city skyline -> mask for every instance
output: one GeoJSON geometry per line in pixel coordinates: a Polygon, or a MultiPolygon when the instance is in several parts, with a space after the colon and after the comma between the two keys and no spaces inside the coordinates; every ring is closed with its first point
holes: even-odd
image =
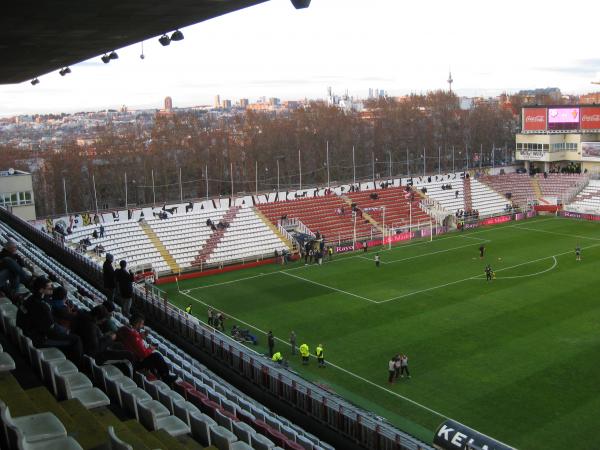
{"type": "MultiPolygon", "coordinates": [[[[175,108],[214,104],[215,96],[234,101],[244,98],[274,97],[290,100],[325,98],[328,86],[338,93],[348,91],[351,96],[367,98],[369,88],[382,89],[395,96],[447,88],[448,68],[452,70],[453,90],[459,96],[489,96],[531,88],[557,86],[566,94],[578,94],[598,90],[590,83],[599,79],[600,62],[595,49],[593,14],[581,16],[573,37],[562,30],[562,18],[555,13],[558,2],[520,2],[510,0],[492,12],[472,0],[453,5],[431,0],[415,4],[401,4],[388,0],[361,1],[357,0],[314,0],[307,10],[295,10],[288,0],[272,1],[182,29],[186,39],[162,48],[156,38],[144,42],[144,60],[140,59],[141,43],[118,50],[120,59],[104,65],[99,57],[71,66],[72,72],[63,78],[56,73],[39,76],[40,84],[32,87],[29,82],[0,86],[0,116],[119,109],[123,104],[132,109],[160,108],[165,95],[172,96],[175,108]],[[530,16],[546,26],[541,30],[515,33],[513,29],[530,16]]],[[[569,5],[587,10],[596,8],[580,0],[575,0],[569,5]]]]}

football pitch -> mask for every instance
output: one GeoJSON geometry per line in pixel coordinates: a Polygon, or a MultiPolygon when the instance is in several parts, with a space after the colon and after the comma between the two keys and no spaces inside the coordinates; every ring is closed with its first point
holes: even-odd
{"type": "Polygon", "coordinates": [[[600,299],[598,294],[600,267],[600,224],[553,217],[540,218],[443,235],[430,240],[415,240],[391,248],[338,255],[321,266],[297,262],[286,265],[270,265],[191,280],[163,286],[172,302],[181,307],[191,303],[194,315],[206,322],[208,305],[225,313],[228,332],[234,324],[250,329],[260,340],[255,350],[266,353],[266,331],[272,330],[277,339],[275,349],[281,351],[294,370],[431,444],[434,429],[448,417],[520,449],[600,449],[600,299]],[[314,357],[308,366],[302,366],[298,356],[291,356],[288,341],[291,329],[295,331],[298,345],[308,343],[312,354],[319,343],[324,345],[327,368],[319,369],[314,357]],[[397,353],[408,354],[411,377],[388,385],[388,360],[397,353]],[[490,263],[496,278],[486,282],[484,268],[490,263]],[[582,248],[582,261],[576,261],[575,247],[582,248]],[[382,263],[377,269],[373,260],[378,252],[382,263]],[[479,246],[485,245],[485,257],[479,258],[479,246]]]}

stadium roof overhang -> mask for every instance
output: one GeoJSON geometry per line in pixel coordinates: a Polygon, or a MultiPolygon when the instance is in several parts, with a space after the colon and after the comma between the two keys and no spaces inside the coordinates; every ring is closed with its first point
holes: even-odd
{"type": "Polygon", "coordinates": [[[19,83],[122,47],[231,12],[268,1],[264,0],[110,0],[87,1],[67,0],[31,0],[7,2],[0,15],[0,84],[19,83]]]}

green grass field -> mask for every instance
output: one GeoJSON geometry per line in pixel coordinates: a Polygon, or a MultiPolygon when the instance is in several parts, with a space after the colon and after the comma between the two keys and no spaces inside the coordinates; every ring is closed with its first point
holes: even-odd
{"type": "Polygon", "coordinates": [[[415,241],[380,251],[382,266],[377,269],[373,261],[375,250],[338,256],[322,266],[305,266],[303,262],[282,266],[272,265],[180,282],[181,293],[174,284],[164,286],[171,300],[180,307],[192,302],[195,315],[206,321],[207,304],[226,313],[228,331],[234,323],[253,330],[259,337],[259,352],[266,349],[265,331],[272,330],[278,339],[276,349],[282,351],[292,367],[308,379],[324,384],[360,406],[373,411],[429,443],[435,429],[447,416],[520,449],[600,449],[599,421],[600,401],[600,300],[596,292],[600,270],[600,224],[547,217],[440,236],[431,241],[415,241]],[[312,354],[317,343],[324,344],[327,369],[318,369],[315,359],[305,368],[291,355],[287,343],[290,330],[295,330],[299,343],[308,342],[312,354]],[[391,356],[400,352],[408,354],[412,379],[401,379],[391,386],[387,382],[387,365],[391,356]],[[489,262],[497,275],[492,282],[485,281],[484,268],[489,262]],[[582,249],[582,261],[576,262],[574,248],[579,244],[582,249]],[[478,249],[482,242],[486,248],[485,258],[480,260],[478,249]]]}

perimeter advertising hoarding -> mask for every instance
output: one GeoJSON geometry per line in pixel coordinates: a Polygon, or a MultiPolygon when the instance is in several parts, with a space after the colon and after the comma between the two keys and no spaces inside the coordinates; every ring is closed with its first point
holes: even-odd
{"type": "Polygon", "coordinates": [[[523,108],[523,131],[542,131],[546,130],[547,122],[546,124],[547,116],[547,112],[546,108],[523,108]]]}
{"type": "Polygon", "coordinates": [[[582,107],[580,115],[581,117],[580,121],[581,129],[587,129],[585,130],[594,129],[600,129],[600,107],[582,107]]]}
{"type": "Polygon", "coordinates": [[[509,446],[451,419],[448,419],[440,425],[435,433],[433,442],[434,448],[442,450],[516,450],[509,446]]]}
{"type": "Polygon", "coordinates": [[[582,160],[589,161],[600,161],[600,142],[581,142],[582,156],[582,160]]]}

